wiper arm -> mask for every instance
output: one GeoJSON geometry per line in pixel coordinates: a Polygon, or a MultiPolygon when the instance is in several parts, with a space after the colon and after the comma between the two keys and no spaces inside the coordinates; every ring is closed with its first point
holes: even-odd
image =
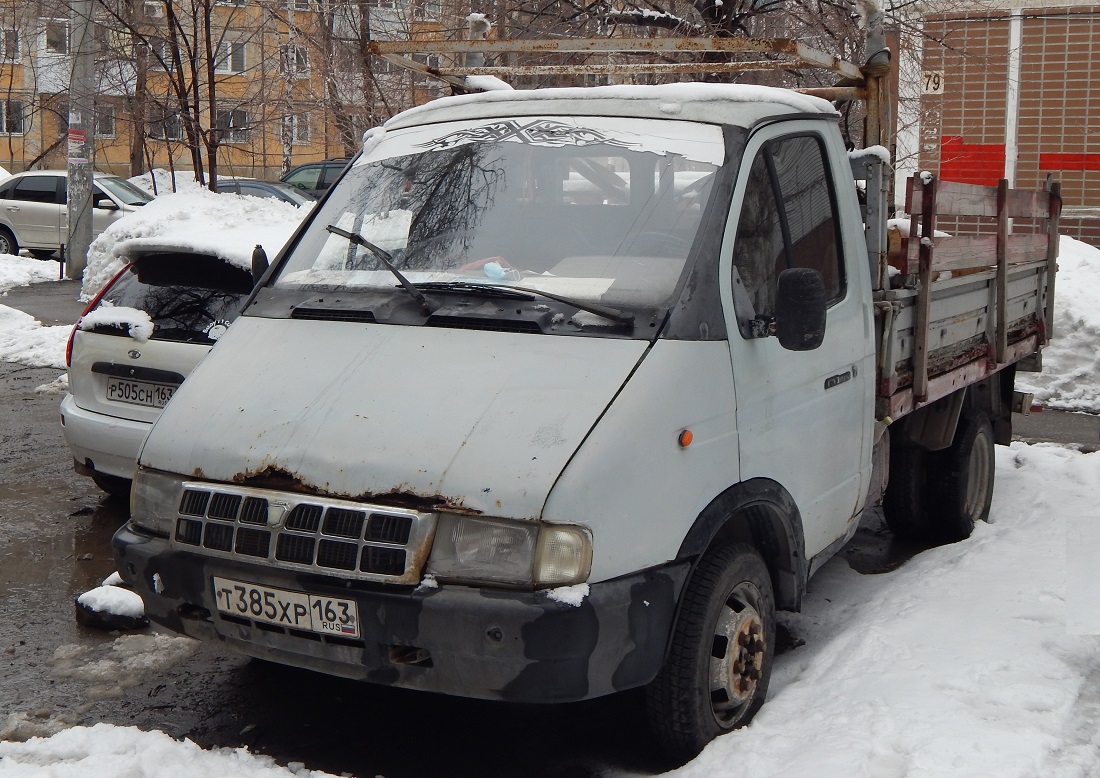
{"type": "Polygon", "coordinates": [[[503,293],[522,293],[541,297],[565,304],[570,306],[619,323],[634,326],[634,314],[596,303],[583,302],[534,288],[478,282],[432,282],[428,284],[421,284],[418,288],[424,288],[442,290],[453,289],[461,291],[475,291],[479,289],[490,289],[499,291],[503,293]]]}
{"type": "Polygon", "coordinates": [[[497,286],[482,283],[459,281],[430,281],[416,284],[417,289],[429,291],[446,291],[465,292],[487,296],[502,298],[526,300],[534,300],[534,295],[525,291],[521,291],[509,286],[497,286]]]}
{"type": "Polygon", "coordinates": [[[379,260],[398,280],[400,284],[420,305],[425,315],[429,315],[433,312],[430,304],[423,294],[396,268],[392,261],[392,255],[364,238],[359,234],[347,231],[330,224],[326,226],[327,231],[345,238],[355,245],[365,248],[379,260]]]}

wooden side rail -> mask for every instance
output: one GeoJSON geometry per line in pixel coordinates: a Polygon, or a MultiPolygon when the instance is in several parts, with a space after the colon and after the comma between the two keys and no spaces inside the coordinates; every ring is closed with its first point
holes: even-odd
{"type": "Polygon", "coordinates": [[[937,180],[933,175],[910,176],[906,192],[906,210],[920,231],[902,240],[900,254],[890,260],[905,276],[916,276],[918,281],[913,362],[913,395],[919,403],[927,399],[929,323],[932,284],[941,272],[964,273],[990,269],[997,270],[990,300],[994,325],[991,330],[992,357],[997,364],[1005,363],[1009,355],[1007,309],[1007,266],[1034,262],[1046,264],[1045,334],[1048,340],[1053,330],[1054,280],[1058,247],[1058,220],[1061,208],[1060,188],[1056,182],[1043,191],[1010,189],[1005,178],[996,186],[984,186],[937,180]],[[973,236],[936,236],[936,224],[939,217],[987,217],[996,219],[996,234],[973,236]],[[1043,219],[1042,231],[1016,234],[1011,231],[1011,219],[1043,219]]]}

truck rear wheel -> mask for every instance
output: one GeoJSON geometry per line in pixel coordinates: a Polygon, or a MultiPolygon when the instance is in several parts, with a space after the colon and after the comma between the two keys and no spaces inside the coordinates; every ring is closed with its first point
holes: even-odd
{"type": "Polygon", "coordinates": [[[647,690],[647,711],[650,728],[663,752],[679,765],[694,757],[715,737],[747,724],[765,700],[771,673],[775,642],[775,608],[771,579],[766,566],[757,551],[748,545],[729,543],[713,548],[700,560],[685,590],[665,665],[647,690]]]}
{"type": "Polygon", "coordinates": [[[940,541],[953,542],[969,538],[977,521],[987,521],[992,498],[995,477],[995,453],[992,427],[986,413],[965,408],[958,423],[954,440],[949,448],[932,455],[929,468],[932,506],[940,541]]]}

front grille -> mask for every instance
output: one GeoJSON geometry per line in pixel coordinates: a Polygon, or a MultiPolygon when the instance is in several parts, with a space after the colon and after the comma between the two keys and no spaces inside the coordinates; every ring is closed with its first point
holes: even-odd
{"type": "Polygon", "coordinates": [[[436,514],[234,486],[185,483],[172,544],[208,554],[252,561],[263,560],[275,567],[331,574],[362,580],[414,584],[419,582],[421,560],[425,559],[435,525],[436,514]]]}
{"type": "Polygon", "coordinates": [[[366,512],[335,508],[328,508],[325,514],[323,534],[357,539],[361,535],[366,512]]]}

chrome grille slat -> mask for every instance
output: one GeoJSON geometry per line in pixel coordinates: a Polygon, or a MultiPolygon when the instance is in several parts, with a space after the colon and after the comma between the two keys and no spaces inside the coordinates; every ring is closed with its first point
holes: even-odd
{"type": "Polygon", "coordinates": [[[171,544],[207,555],[253,562],[262,561],[274,567],[332,575],[361,580],[407,584],[418,583],[435,528],[436,514],[270,490],[192,482],[183,485],[176,525],[171,544]]]}

